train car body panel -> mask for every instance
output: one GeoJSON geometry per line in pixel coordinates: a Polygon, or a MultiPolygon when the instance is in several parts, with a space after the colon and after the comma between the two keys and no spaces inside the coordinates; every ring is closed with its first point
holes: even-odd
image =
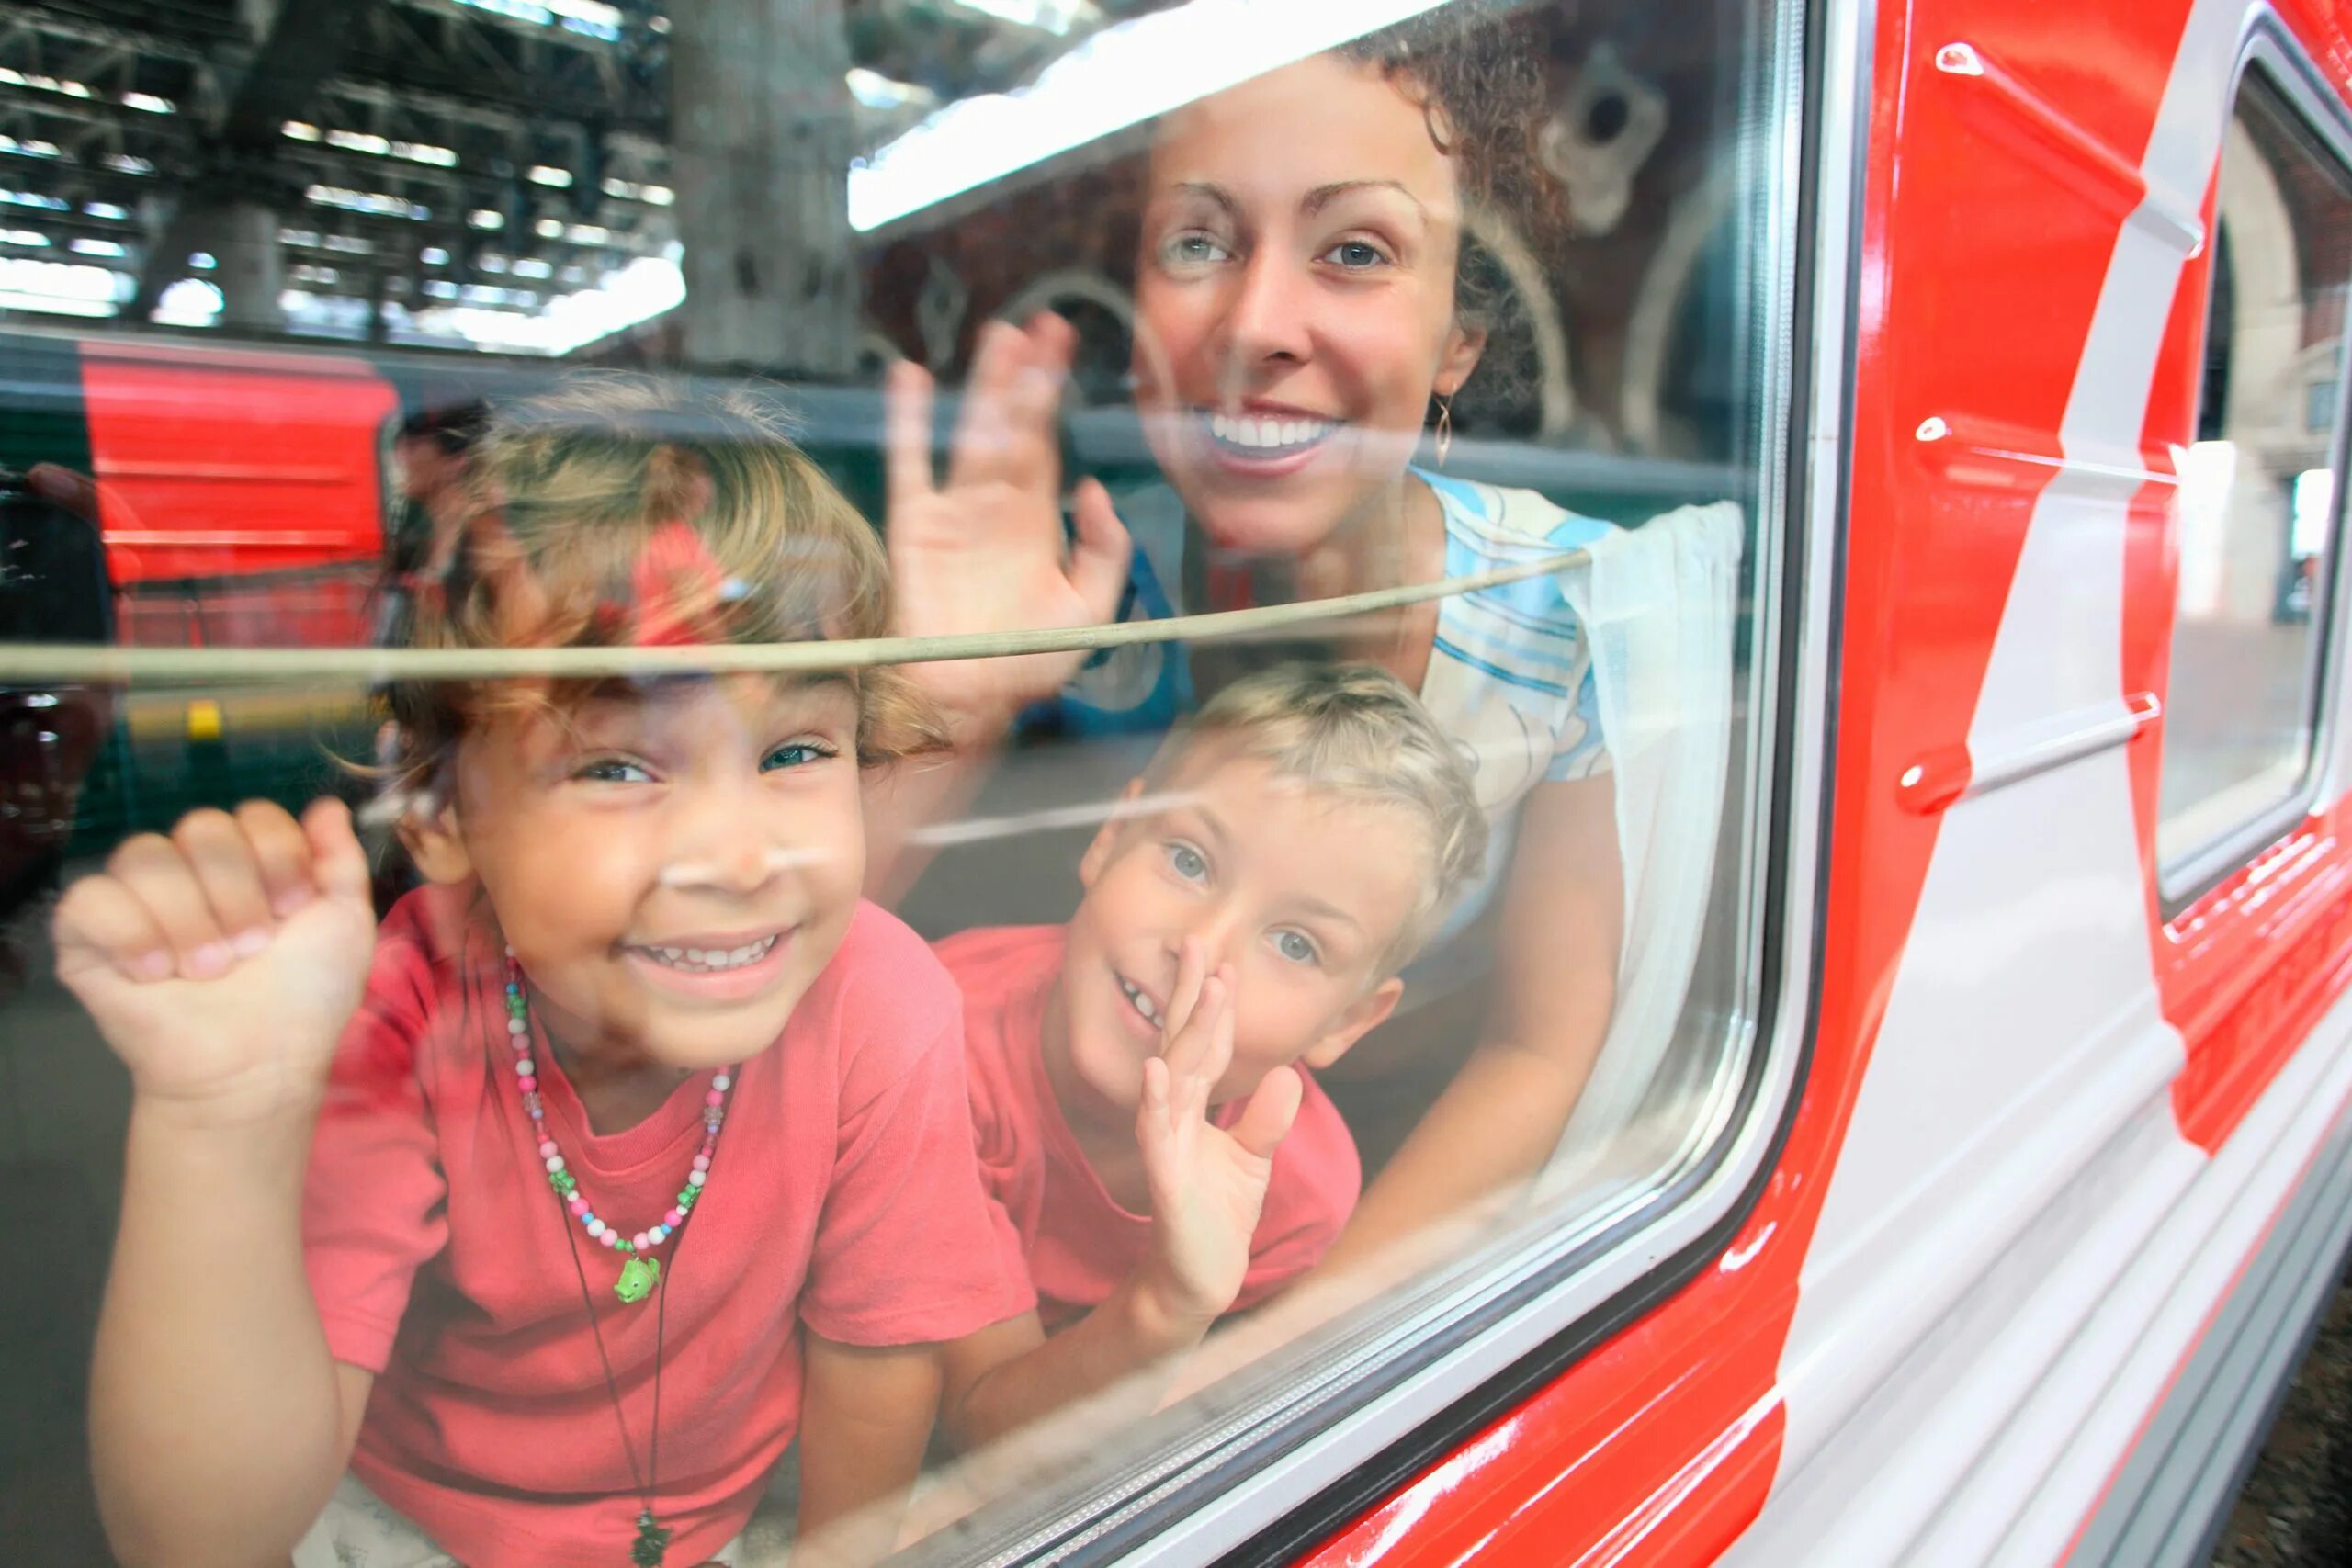
{"type": "Polygon", "coordinates": [[[2233,1485],[2352,1227],[2341,1152],[2352,1080],[2346,726],[2324,724],[2291,819],[2188,897],[2163,885],[2155,821],[2178,564],[2179,456],[2196,439],[2219,160],[2249,56],[2281,76],[2326,62],[2326,118],[2342,117],[2346,36],[2335,10],[2219,0],[2064,13],[2004,0],[1951,0],[1877,9],[1858,264],[1831,840],[1818,1013],[1803,1100],[1761,1199],[1715,1268],[1324,1546],[1313,1562],[1935,1563],[2097,1562],[2188,1561],[2233,1485]],[[2216,1456],[2161,1473],[2198,1477],[2203,1514],[2148,1482],[2199,1408],[2216,1456]],[[2267,1368],[2253,1397],[2213,1382],[2267,1368]]]}
{"type": "Polygon", "coordinates": [[[377,563],[383,537],[381,454],[386,425],[398,405],[392,387],[364,360],[92,341],[82,347],[82,381],[94,469],[102,486],[103,525],[117,582],[125,585],[164,579],[217,579],[348,562],[377,563]],[[252,432],[269,431],[266,448],[255,450],[252,432]]]}

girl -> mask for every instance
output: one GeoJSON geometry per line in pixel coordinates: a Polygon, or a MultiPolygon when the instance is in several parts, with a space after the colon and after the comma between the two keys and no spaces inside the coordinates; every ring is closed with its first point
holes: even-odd
{"type": "MultiPolygon", "coordinates": [[[[1538,180],[1530,137],[1544,112],[1525,41],[1451,7],[1261,76],[1166,116],[1154,129],[1136,269],[1136,400],[1165,483],[1121,503],[1139,552],[1100,483],[1074,491],[1075,547],[1065,560],[1052,412],[1075,338],[1057,319],[988,329],[946,485],[934,485],[927,447],[929,380],[910,366],[896,372],[889,540],[904,630],[926,632],[1109,622],[1130,594],[1139,613],[1322,596],[1432,581],[1588,546],[1608,528],[1532,493],[1451,479],[1410,464],[1428,423],[1442,464],[1453,399],[1478,367],[1498,288],[1490,265],[1464,245],[1465,216],[1484,205],[1515,211],[1530,228],[1538,180]]],[[[1363,1257],[1533,1172],[1556,1146],[1607,1030],[1616,974],[1622,897],[1610,762],[1595,717],[1588,638],[1555,586],[1542,581],[1415,606],[1334,650],[1397,674],[1470,754],[1509,884],[1474,891],[1464,913],[1498,908],[1498,978],[1484,1020],[1374,1034],[1348,1064],[1390,1074],[1388,1092],[1355,1099],[1405,1115],[1403,1143],[1369,1189],[1326,1267],[1363,1257]],[[1466,1060],[1426,1042],[1476,1039],[1466,1060]]],[[[1022,705],[1054,694],[1078,669],[1041,658],[924,667],[917,675],[947,713],[963,758],[990,755],[1022,705]]],[[[889,782],[889,815],[910,821],[940,810],[971,776],[943,768],[889,782]]],[[[1377,1133],[1351,1113],[1371,1167],[1377,1133]]],[[[1062,699],[1084,710],[1084,677],[1062,699]]],[[[1215,682],[1196,654],[1195,684],[1215,682]]]]}
{"type": "MultiPolygon", "coordinates": [[[[125,1563],[540,1564],[699,1562],[726,1550],[796,1430],[802,1438],[801,1562],[829,1545],[809,1532],[857,1514],[830,1544],[843,1558],[880,1555],[894,1528],[887,1503],[912,1481],[940,1392],[933,1344],[1022,1314],[1033,1304],[985,1210],[970,1139],[956,992],[918,937],[861,901],[860,767],[924,741],[920,710],[890,675],[401,683],[391,693],[410,809],[400,830],[427,883],[373,928],[366,860],[344,809],[322,801],[300,821],[265,803],[189,815],[170,836],[132,839],[58,911],[59,970],[132,1072],[125,1201],[93,1374],[95,1468],[109,1535],[125,1563]]],[[[751,406],[677,404],[650,384],[613,383],[530,405],[490,433],[474,460],[480,506],[446,590],[416,606],[421,646],[463,649],[667,645],[874,636],[887,618],[885,567],[867,525],[751,406]]]]}

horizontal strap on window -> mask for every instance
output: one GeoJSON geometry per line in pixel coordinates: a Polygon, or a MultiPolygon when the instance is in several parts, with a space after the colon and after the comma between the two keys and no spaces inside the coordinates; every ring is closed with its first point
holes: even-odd
{"type": "Polygon", "coordinates": [[[1170,642],[1238,638],[1276,628],[1340,620],[1516,582],[1589,563],[1589,550],[1574,549],[1496,570],[1419,584],[1287,604],[1137,622],[1031,631],[747,645],[414,649],[375,648],[243,649],[124,648],[108,645],[0,643],[0,683],[230,684],[442,680],[809,671],[1080,650],[1170,642]]]}

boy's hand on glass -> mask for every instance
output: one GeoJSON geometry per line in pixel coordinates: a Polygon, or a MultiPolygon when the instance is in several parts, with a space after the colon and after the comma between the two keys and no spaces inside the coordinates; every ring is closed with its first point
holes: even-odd
{"type": "Polygon", "coordinates": [[[104,872],[75,882],[60,904],[55,923],[58,977],[91,1012],[102,1033],[130,1069],[139,1096],[221,1122],[266,1118],[314,1105],[342,1032],[361,995],[376,934],[368,861],[343,803],[322,798],[300,821],[274,803],[248,802],[231,813],[211,809],[190,813],[166,836],[142,833],[119,847],[104,872]]]}
{"type": "MultiPolygon", "coordinates": [[[[1131,544],[1102,484],[1089,478],[1070,497],[1077,540],[1066,548],[1056,415],[1076,345],[1076,333],[1060,317],[1043,311],[1025,327],[993,321],[980,334],[943,484],[935,476],[931,449],[933,386],[928,372],[908,362],[893,367],[887,385],[888,543],[899,632],[913,637],[1057,628],[1110,623],[1114,618],[1127,574],[1131,544]]],[[[1002,726],[1024,705],[1053,694],[1074,674],[1084,655],[1069,653],[916,664],[907,671],[958,725],[1002,726]]]]}
{"type": "Polygon", "coordinates": [[[1158,1309],[1172,1320],[1204,1326],[1231,1307],[1244,1282],[1275,1152],[1299,1110],[1304,1084],[1294,1067],[1278,1066],[1262,1078],[1229,1130],[1209,1121],[1210,1096],[1232,1060],[1234,975],[1227,965],[1207,974],[1199,946],[1185,942],[1165,1024],[1160,1055],[1144,1063],[1144,1088],[1136,1124],[1153,1209],[1153,1252],[1143,1279],[1158,1309]]]}

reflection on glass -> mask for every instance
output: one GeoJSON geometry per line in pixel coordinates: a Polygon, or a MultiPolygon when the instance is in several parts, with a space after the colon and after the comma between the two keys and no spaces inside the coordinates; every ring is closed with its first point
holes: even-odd
{"type": "MultiPolygon", "coordinates": [[[[75,106],[0,197],[41,258],[0,258],[9,513],[8,640],[117,645],[147,660],[128,688],[0,676],[3,1174],[89,1262],[0,1320],[0,1349],[41,1380],[10,1408],[0,1494],[42,1496],[58,1555],[459,1562],[964,1560],[1226,1466],[1380,1387],[1397,1346],[1444,1343],[1512,1260],[1657,1206],[1746,1069],[1773,616],[1786,287],[1788,73],[1769,6],[1264,6],[1018,0],[923,8],[727,4],[709,6],[400,5],[363,8],[329,39],[289,11],[231,51],[207,35],[24,98],[75,106]],[[319,649],[380,649],[363,679],[302,666],[319,649]],[[266,170],[253,186],[178,177],[196,165],[266,170]],[[222,660],[271,649],[291,657],[254,681],[222,660]]],[[[2207,589],[2230,603],[2244,474],[2272,450],[2235,426],[2213,440],[2207,589]]],[[[2327,468],[2278,457],[2280,550],[2324,556],[2327,468]]],[[[33,7],[24,37],[70,36],[71,8],[33,7]]]]}
{"type": "Polygon", "coordinates": [[[2352,258],[2336,231],[2347,192],[2341,173],[2316,150],[2278,95],[2256,75],[2247,79],[2223,149],[2200,435],[2181,464],[2179,571],[2160,793],[2159,858],[2170,867],[2285,805],[2299,789],[2310,760],[2323,604],[2336,525],[2332,421],[2309,418],[2338,376],[2346,283],[2352,283],[2352,258]]]}

